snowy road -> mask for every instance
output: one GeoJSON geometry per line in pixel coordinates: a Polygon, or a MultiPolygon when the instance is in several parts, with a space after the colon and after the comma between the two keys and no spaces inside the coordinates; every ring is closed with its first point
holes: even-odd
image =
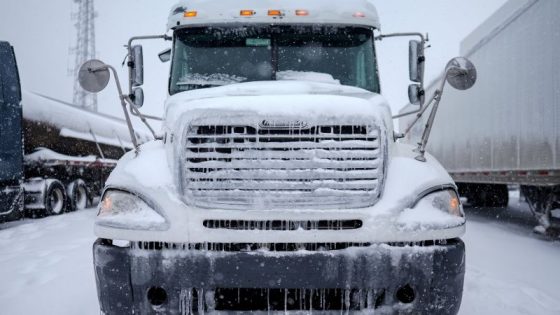
{"type": "MultiPolygon", "coordinates": [[[[86,210],[61,216],[35,220],[28,220],[0,225],[0,314],[12,315],[45,314],[67,315],[84,314],[99,314],[95,289],[91,252],[91,245],[94,240],[92,225],[96,210],[86,210]]],[[[560,243],[541,239],[531,233],[532,222],[524,205],[514,200],[508,209],[467,210],[469,217],[468,230],[464,239],[467,244],[467,273],[461,315],[479,314],[508,315],[527,314],[544,315],[560,313],[560,243]]]]}

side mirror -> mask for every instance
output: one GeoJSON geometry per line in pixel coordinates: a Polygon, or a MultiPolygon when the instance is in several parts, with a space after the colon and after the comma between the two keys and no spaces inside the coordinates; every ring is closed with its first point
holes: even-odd
{"type": "Polygon", "coordinates": [[[171,57],[171,49],[169,48],[159,53],[158,56],[161,62],[164,63],[170,61],[171,57]]]}
{"type": "Polygon", "coordinates": [[[409,43],[409,76],[411,81],[419,83],[423,82],[424,74],[424,61],[425,63],[424,49],[423,45],[421,41],[411,40],[409,43]]]}
{"type": "Polygon", "coordinates": [[[130,69],[131,73],[132,85],[135,86],[139,86],[143,85],[144,81],[143,60],[143,49],[141,45],[136,45],[132,47],[131,65],[130,69]]]}
{"type": "Polygon", "coordinates": [[[476,83],[477,77],[477,73],[476,69],[474,65],[471,61],[466,58],[462,57],[453,58],[447,65],[445,71],[446,75],[446,79],[449,84],[456,89],[461,90],[465,90],[469,89],[476,83]]]}
{"type": "Polygon", "coordinates": [[[421,87],[419,84],[410,84],[408,88],[408,95],[410,103],[411,104],[415,105],[419,105],[424,104],[425,98],[425,92],[421,87]]]}
{"type": "Polygon", "coordinates": [[[136,108],[140,108],[143,106],[144,102],[144,93],[142,88],[138,87],[133,89],[133,94],[131,95],[131,99],[136,108]]]}
{"type": "Polygon", "coordinates": [[[103,90],[107,85],[110,79],[110,75],[109,68],[106,64],[99,60],[93,59],[85,62],[80,68],[78,74],[78,81],[81,87],[86,91],[93,93],[97,93],[103,90]]]}

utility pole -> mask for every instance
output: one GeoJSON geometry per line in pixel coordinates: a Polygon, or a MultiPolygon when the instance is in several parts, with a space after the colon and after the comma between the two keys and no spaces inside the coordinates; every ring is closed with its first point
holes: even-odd
{"type": "Polygon", "coordinates": [[[75,56],[75,60],[73,72],[74,78],[73,103],[76,105],[92,111],[97,111],[97,97],[95,94],[84,91],[80,86],[78,82],[78,72],[82,64],[87,60],[94,59],[96,54],[95,41],[95,25],[94,21],[96,17],[96,13],[94,9],[94,0],[73,0],[77,8],[77,12],[73,12],[72,18],[75,22],[76,32],[76,46],[71,49],[75,56]]]}

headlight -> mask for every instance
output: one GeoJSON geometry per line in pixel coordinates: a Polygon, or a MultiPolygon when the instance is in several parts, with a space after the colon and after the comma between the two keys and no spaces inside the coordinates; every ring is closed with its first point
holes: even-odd
{"type": "Polygon", "coordinates": [[[137,196],[133,194],[116,190],[109,190],[104,193],[103,199],[99,205],[99,211],[97,217],[96,224],[110,227],[141,230],[162,230],[167,229],[167,222],[164,217],[157,212],[145,202],[137,196]]]}
{"type": "Polygon", "coordinates": [[[452,189],[445,189],[427,194],[416,202],[412,207],[404,210],[399,216],[396,223],[403,229],[408,230],[434,230],[450,228],[459,226],[465,223],[464,213],[457,193],[452,189]]]}
{"type": "Polygon", "coordinates": [[[438,209],[442,211],[458,217],[464,217],[464,213],[462,207],[459,197],[455,191],[451,189],[447,189],[428,194],[417,202],[413,208],[432,207],[438,209]]]}

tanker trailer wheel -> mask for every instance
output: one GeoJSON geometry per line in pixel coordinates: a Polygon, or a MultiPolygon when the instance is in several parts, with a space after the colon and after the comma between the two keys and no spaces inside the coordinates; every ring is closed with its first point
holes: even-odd
{"type": "Polygon", "coordinates": [[[47,184],[45,198],[45,211],[46,215],[59,215],[63,213],[66,208],[66,193],[65,189],[63,185],[59,180],[51,179],[47,180],[47,184]]]}
{"type": "Polygon", "coordinates": [[[82,179],[78,179],[73,181],[67,186],[68,202],[68,207],[69,211],[83,210],[83,209],[87,208],[89,201],[89,196],[86,184],[82,179]]]}

